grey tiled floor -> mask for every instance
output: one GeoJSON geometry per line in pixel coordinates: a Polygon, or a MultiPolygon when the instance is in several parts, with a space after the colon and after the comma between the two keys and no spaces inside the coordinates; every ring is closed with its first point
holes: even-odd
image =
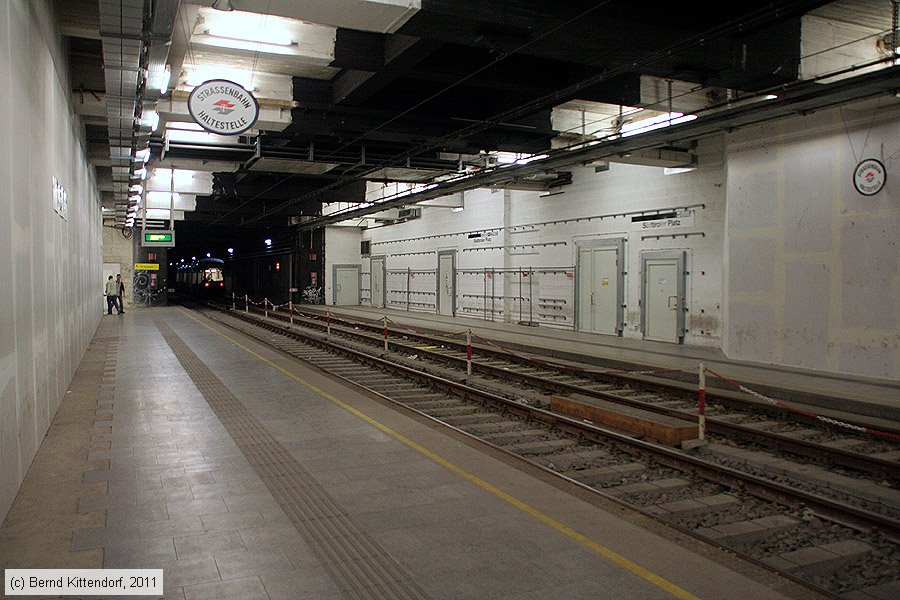
{"type": "MultiPolygon", "coordinates": [[[[119,323],[114,386],[108,388],[112,405],[98,412],[82,486],[72,507],[80,515],[105,515],[103,522],[89,521],[72,535],[70,551],[94,557],[101,550],[103,567],[164,568],[166,598],[332,599],[360,597],[339,575],[335,562],[368,559],[383,552],[427,597],[453,599],[623,598],[648,599],[671,597],[669,593],[434,461],[407,444],[364,421],[310,388],[307,381],[493,486],[699,596],[728,598],[738,588],[742,598],[783,598],[774,589],[726,567],[571,496],[292,361],[225,330],[226,335],[266,357],[267,363],[174,308],[130,312],[119,323]],[[352,548],[341,532],[318,529],[291,520],[267,481],[231,435],[153,322],[164,321],[246,411],[289,456],[304,477],[338,514],[338,522],[362,531],[372,555],[342,556],[336,548],[352,548]],[[328,544],[309,535],[333,536],[328,544]],[[294,376],[271,367],[276,363],[294,376]]],[[[39,546],[40,540],[29,538],[20,542],[39,546]]]]}

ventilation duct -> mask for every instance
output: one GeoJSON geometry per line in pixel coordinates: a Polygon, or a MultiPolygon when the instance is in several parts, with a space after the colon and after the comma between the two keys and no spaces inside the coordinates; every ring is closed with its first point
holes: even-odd
{"type": "Polygon", "coordinates": [[[125,225],[117,210],[127,206],[129,182],[135,178],[135,169],[142,166],[142,161],[137,161],[135,153],[147,147],[147,137],[138,137],[136,121],[147,106],[143,98],[155,103],[159,96],[159,89],[155,93],[146,91],[147,75],[164,71],[166,59],[179,0],[99,0],[101,33],[105,76],[107,117],[114,196],[116,204],[117,225],[125,225]]]}

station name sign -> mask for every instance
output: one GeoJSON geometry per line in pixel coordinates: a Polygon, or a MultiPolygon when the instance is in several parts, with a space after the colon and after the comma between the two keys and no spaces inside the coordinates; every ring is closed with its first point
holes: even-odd
{"type": "Polygon", "coordinates": [[[664,213],[643,215],[636,217],[632,217],[632,222],[637,229],[646,231],[647,230],[676,228],[693,226],[695,221],[695,211],[691,209],[680,209],[664,213]]]}
{"type": "Polygon", "coordinates": [[[174,230],[155,230],[153,231],[143,231],[141,241],[143,246],[148,247],[174,247],[175,243],[174,230]]]}
{"type": "Polygon", "coordinates": [[[255,97],[247,90],[240,85],[228,80],[217,79],[204,82],[193,89],[188,100],[188,109],[195,122],[208,132],[221,135],[237,135],[250,129],[257,121],[259,114],[259,105],[255,97]]]}

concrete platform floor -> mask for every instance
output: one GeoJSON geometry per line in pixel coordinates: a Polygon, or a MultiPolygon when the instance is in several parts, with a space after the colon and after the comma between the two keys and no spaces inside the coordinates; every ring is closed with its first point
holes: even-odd
{"type": "Polygon", "coordinates": [[[620,363],[615,368],[627,370],[658,369],[675,369],[695,374],[701,361],[708,367],[728,377],[753,386],[765,394],[767,386],[796,393],[781,393],[786,400],[824,409],[815,412],[836,418],[865,418],[874,427],[896,428],[900,422],[900,380],[878,379],[730,359],[718,348],[682,345],[582,332],[543,326],[537,327],[465,317],[451,317],[421,312],[362,306],[313,306],[297,305],[300,311],[323,313],[328,310],[351,319],[379,321],[385,315],[396,324],[448,332],[459,332],[470,328],[474,334],[511,350],[526,351],[559,359],[588,363],[602,361],[620,363]]]}
{"type": "Polygon", "coordinates": [[[7,568],[164,568],[165,598],[203,599],[405,598],[494,599],[813,598],[812,592],[584,492],[580,498],[546,476],[388,405],[224,327],[179,308],[153,308],[104,318],[0,531],[0,564],[7,568]]]}

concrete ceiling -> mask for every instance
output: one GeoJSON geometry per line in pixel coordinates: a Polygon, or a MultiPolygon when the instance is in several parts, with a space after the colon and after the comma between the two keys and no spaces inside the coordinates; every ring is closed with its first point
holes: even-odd
{"type": "MultiPolygon", "coordinates": [[[[323,201],[363,201],[365,181],[394,177],[411,181],[485,166],[484,151],[540,153],[562,145],[615,133],[625,120],[622,113],[643,109],[642,118],[673,112],[703,112],[724,102],[794,85],[811,67],[804,59],[804,14],[851,27],[849,35],[890,25],[890,3],[846,0],[831,5],[820,0],[785,0],[762,3],[680,3],[646,0],[641,3],[527,0],[303,0],[230,0],[235,14],[211,9],[212,1],[181,1],[175,20],[167,59],[173,76],[168,93],[159,100],[160,126],[150,139],[150,165],[181,163],[214,171],[210,194],[197,197],[197,210],[185,217],[215,224],[287,223],[292,216],[317,214],[323,201]],[[190,121],[185,100],[196,79],[223,75],[251,86],[263,109],[259,125],[245,137],[199,143],[166,138],[166,121],[190,121]],[[254,30],[284,34],[284,45],[252,45],[254,30]],[[592,129],[578,126],[590,120],[601,124],[592,129]]],[[[76,108],[89,125],[89,144],[102,146],[106,110],[98,0],[56,0],[60,32],[66,36],[76,108]]],[[[817,61],[815,69],[838,68],[840,60],[817,61]]],[[[863,60],[875,47],[868,43],[855,60],[863,60]]]]}

